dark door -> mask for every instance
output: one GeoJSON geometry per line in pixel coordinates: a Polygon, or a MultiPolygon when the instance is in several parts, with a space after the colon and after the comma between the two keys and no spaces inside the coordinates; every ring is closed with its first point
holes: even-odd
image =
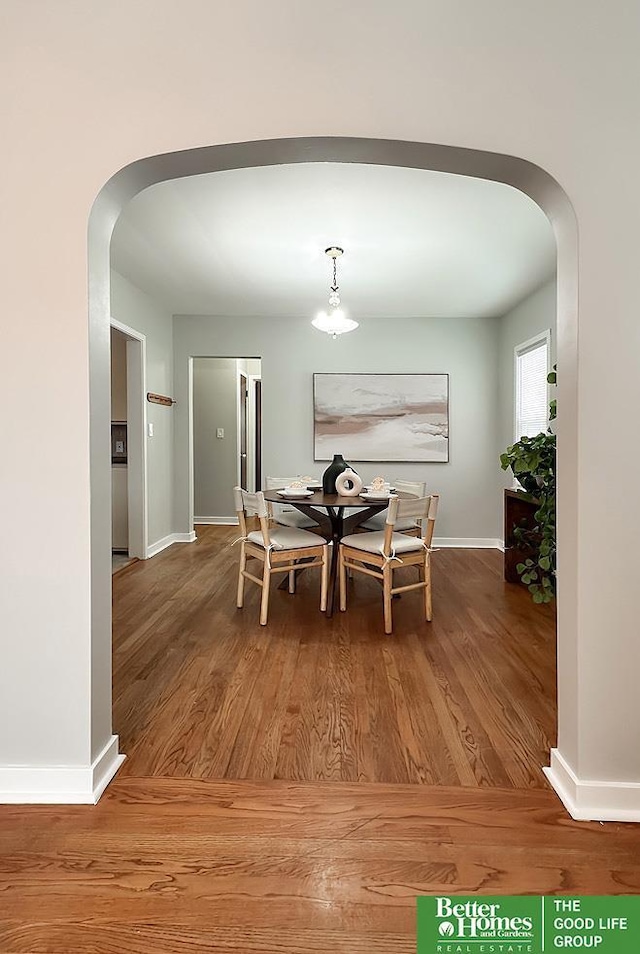
{"type": "Polygon", "coordinates": [[[261,448],[261,380],[257,378],[254,382],[255,429],[255,491],[260,490],[262,485],[261,448]]]}
{"type": "Polygon", "coordinates": [[[239,378],[239,396],[240,418],[240,483],[242,488],[247,489],[247,399],[248,395],[246,377],[240,373],[239,378]]]}

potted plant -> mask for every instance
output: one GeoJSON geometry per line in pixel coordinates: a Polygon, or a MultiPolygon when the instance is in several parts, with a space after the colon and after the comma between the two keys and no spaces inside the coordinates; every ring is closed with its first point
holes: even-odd
{"type": "MultiPolygon", "coordinates": [[[[528,529],[516,528],[513,534],[527,557],[516,565],[516,571],[531,593],[534,603],[548,603],[555,597],[556,587],[556,436],[550,429],[532,437],[522,437],[499,456],[503,471],[510,469],[525,491],[533,497],[538,505],[534,515],[534,526],[528,529]]],[[[554,420],[556,416],[556,399],[550,402],[549,420],[554,420]]],[[[556,385],[556,367],[547,377],[549,385],[556,385]]]]}

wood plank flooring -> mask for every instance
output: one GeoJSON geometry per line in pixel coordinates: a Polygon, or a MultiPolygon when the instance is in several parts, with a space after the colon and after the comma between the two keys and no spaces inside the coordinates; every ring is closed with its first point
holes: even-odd
{"type": "Polygon", "coordinates": [[[304,573],[295,595],[273,588],[268,627],[258,626],[258,587],[250,586],[243,611],[234,607],[238,552],[231,546],[236,528],[200,527],[195,545],[175,546],[149,561],[136,564],[114,578],[114,728],[128,757],[123,775],[204,778],[320,780],[527,788],[547,788],[541,769],[555,740],[555,623],[551,608],[534,606],[525,590],[502,581],[502,555],[496,550],[441,550],[433,555],[434,622],[424,623],[421,597],[409,594],[394,602],[395,635],[384,635],[380,591],[377,582],[360,577],[352,584],[348,611],[329,620],[318,611],[319,574],[304,573]]]}
{"type": "Polygon", "coordinates": [[[328,621],[316,611],[318,582],[308,574],[295,596],[276,590],[268,628],[258,627],[257,590],[242,612],[234,609],[235,567],[226,549],[236,532],[202,527],[198,544],[174,547],[147,563],[136,564],[116,576],[114,627],[115,724],[128,760],[97,806],[0,806],[0,954],[326,954],[415,954],[415,896],[422,894],[640,894],[640,826],[573,822],[539,773],[554,735],[554,627],[551,612],[534,608],[524,593],[501,582],[500,553],[444,550],[434,556],[434,623],[427,627],[419,617],[420,598],[397,601],[397,635],[384,637],[379,592],[365,581],[354,586],[349,613],[328,621]]]}
{"type": "Polygon", "coordinates": [[[0,953],[5,954],[73,954],[193,954],[199,952],[262,954],[415,954],[415,897],[421,894],[640,894],[640,826],[573,822],[552,791],[355,783],[121,778],[115,779],[97,806],[0,806],[0,953]]]}

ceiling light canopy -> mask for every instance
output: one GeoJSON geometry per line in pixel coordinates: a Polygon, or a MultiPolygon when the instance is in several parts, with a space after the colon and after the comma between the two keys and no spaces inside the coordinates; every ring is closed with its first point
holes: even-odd
{"type": "Polygon", "coordinates": [[[343,249],[335,246],[325,249],[325,254],[332,259],[332,281],[328,301],[330,308],[330,312],[321,311],[311,323],[317,329],[331,335],[335,339],[338,335],[355,330],[358,326],[358,322],[347,317],[340,307],[341,302],[337,280],[337,259],[344,254],[343,249]]]}

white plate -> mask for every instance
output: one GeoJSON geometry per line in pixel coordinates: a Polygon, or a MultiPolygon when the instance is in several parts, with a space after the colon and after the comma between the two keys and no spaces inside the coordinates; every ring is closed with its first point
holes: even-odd
{"type": "Polygon", "coordinates": [[[289,498],[295,498],[313,496],[313,491],[306,489],[282,490],[278,490],[277,493],[282,496],[289,498]]]}
{"type": "Polygon", "coordinates": [[[363,499],[373,501],[378,501],[391,499],[396,497],[396,494],[389,492],[378,493],[362,492],[360,495],[363,499]]]}

